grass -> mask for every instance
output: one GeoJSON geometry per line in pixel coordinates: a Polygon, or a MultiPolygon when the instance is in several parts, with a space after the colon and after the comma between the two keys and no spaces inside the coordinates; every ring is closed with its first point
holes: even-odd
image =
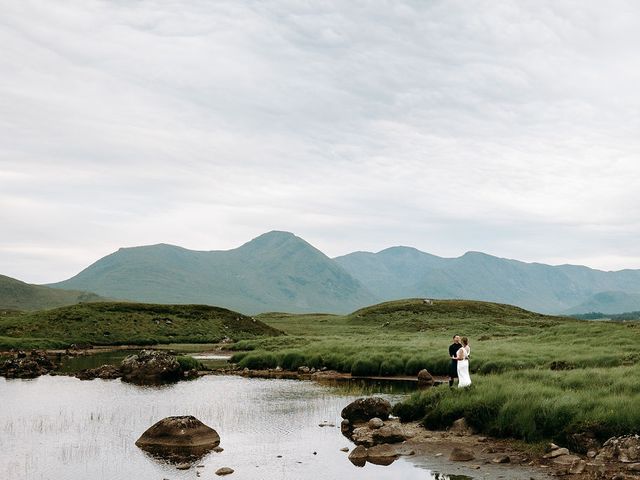
{"type": "Polygon", "coordinates": [[[419,420],[429,427],[446,428],[456,419],[464,417],[478,430],[487,434],[518,439],[534,445],[543,440],[554,440],[577,449],[573,434],[589,431],[602,440],[611,436],[640,432],[640,354],[636,351],[640,338],[640,322],[593,322],[568,318],[540,315],[514,307],[483,302],[436,301],[431,306],[415,299],[372,306],[345,316],[265,314],[258,318],[288,334],[282,337],[258,338],[239,342],[232,347],[240,351],[231,359],[248,368],[280,367],[294,369],[301,365],[329,368],[358,375],[415,375],[422,367],[437,375],[446,375],[449,362],[447,349],[453,334],[465,335],[471,338],[472,353],[470,365],[474,383],[470,389],[461,390],[438,387],[416,393],[395,407],[395,412],[404,420],[419,420]]]}
{"type": "Polygon", "coordinates": [[[431,306],[416,298],[368,307],[345,316],[318,314],[293,315],[282,313],[261,314],[254,319],[226,310],[212,307],[126,304],[90,304],[49,311],[0,316],[0,344],[39,342],[93,342],[97,344],[133,343],[135,339],[171,344],[214,342],[227,335],[239,341],[228,347],[236,351],[232,361],[252,369],[280,367],[292,370],[304,365],[317,368],[323,367],[362,376],[387,375],[415,375],[422,367],[437,375],[446,375],[449,363],[447,348],[454,334],[467,335],[471,341],[471,371],[474,384],[468,389],[462,390],[439,387],[417,392],[393,408],[403,420],[419,420],[429,427],[446,427],[462,416],[478,430],[487,434],[518,439],[534,445],[549,438],[571,447],[576,433],[589,432],[603,440],[610,436],[640,432],[640,356],[636,348],[640,340],[640,322],[589,321],[541,315],[510,306],[484,302],[437,300],[431,306]]]}
{"type": "Polygon", "coordinates": [[[260,336],[280,335],[279,331],[247,316],[221,308],[198,305],[165,305],[109,302],[105,303],[88,303],[29,313],[16,313],[0,316],[0,348],[63,348],[73,343],[89,343],[95,345],[122,345],[126,344],[145,345],[179,343],[215,343],[226,337],[234,339],[245,339],[260,336]]]}
{"type": "Polygon", "coordinates": [[[480,431],[494,436],[515,438],[534,443],[548,438],[579,450],[580,444],[575,442],[573,435],[590,431],[597,438],[604,440],[613,436],[640,432],[640,426],[640,370],[639,366],[606,368],[590,368],[567,371],[553,371],[537,369],[476,377],[470,389],[450,389],[445,386],[415,393],[407,400],[395,406],[394,411],[403,421],[420,420],[429,428],[446,428],[456,419],[464,417],[470,425],[480,431]]]}
{"type": "Polygon", "coordinates": [[[285,332],[287,336],[250,339],[238,342],[232,348],[240,351],[231,359],[242,367],[264,366],[294,369],[301,365],[324,367],[358,375],[415,375],[422,367],[437,375],[447,375],[449,361],[446,350],[453,334],[467,335],[471,338],[472,352],[471,373],[476,374],[501,373],[535,368],[556,369],[611,367],[633,364],[640,359],[633,344],[640,339],[640,323],[587,322],[574,319],[541,315],[510,306],[481,302],[457,301],[436,301],[430,306],[419,300],[395,301],[360,310],[348,316],[267,314],[256,317],[274,327],[285,332]]]}

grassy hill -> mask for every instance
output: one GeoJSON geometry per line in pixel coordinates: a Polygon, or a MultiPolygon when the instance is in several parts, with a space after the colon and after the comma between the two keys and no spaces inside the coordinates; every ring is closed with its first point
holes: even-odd
{"type": "Polygon", "coordinates": [[[288,232],[269,232],[237,248],[227,251],[195,251],[164,244],[122,249],[101,259],[74,277],[51,286],[58,288],[87,289],[109,297],[154,303],[190,303],[218,305],[246,313],[273,311],[305,312],[324,311],[345,313],[361,306],[374,303],[377,299],[339,265],[303,240],[288,232]]]}
{"type": "Polygon", "coordinates": [[[86,302],[104,301],[105,299],[91,292],[71,290],[63,290],[29,284],[0,274],[0,310],[23,310],[28,311],[52,308],[86,302]]]}
{"type": "Polygon", "coordinates": [[[223,308],[199,305],[164,305],[110,302],[82,304],[29,313],[17,313],[0,316],[0,346],[8,347],[19,346],[61,347],[74,343],[88,343],[96,345],[175,343],[201,343],[216,342],[226,337],[237,339],[281,335],[279,331],[257,320],[223,308]]]}

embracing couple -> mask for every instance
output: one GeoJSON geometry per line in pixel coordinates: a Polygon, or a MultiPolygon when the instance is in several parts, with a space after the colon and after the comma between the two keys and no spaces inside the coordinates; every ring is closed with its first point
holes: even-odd
{"type": "Polygon", "coordinates": [[[466,387],[472,384],[469,373],[469,364],[470,348],[468,338],[455,335],[453,337],[453,343],[449,348],[449,355],[451,359],[449,377],[449,386],[452,387],[454,383],[454,379],[458,377],[458,387],[466,387]]]}

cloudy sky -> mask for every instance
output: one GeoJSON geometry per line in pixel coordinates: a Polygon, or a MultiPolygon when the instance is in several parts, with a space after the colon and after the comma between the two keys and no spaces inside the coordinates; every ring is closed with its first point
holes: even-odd
{"type": "Polygon", "coordinates": [[[292,231],[333,257],[356,250],[377,251],[393,245],[409,245],[442,256],[458,256],[471,249],[527,261],[583,264],[602,269],[640,268],[640,1],[565,0],[267,1],[52,1],[0,0],[0,273],[35,283],[63,280],[119,247],[165,242],[199,250],[230,249],[272,229],[292,231]]]}

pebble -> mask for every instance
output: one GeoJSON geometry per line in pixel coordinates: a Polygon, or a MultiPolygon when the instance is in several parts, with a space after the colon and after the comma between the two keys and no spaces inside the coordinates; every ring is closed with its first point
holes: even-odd
{"type": "Polygon", "coordinates": [[[217,476],[228,475],[234,473],[234,470],[228,467],[222,467],[215,472],[217,476]]]}
{"type": "Polygon", "coordinates": [[[217,453],[219,453],[225,450],[223,448],[218,446],[218,447],[213,448],[213,451],[217,453]]]}
{"type": "Polygon", "coordinates": [[[349,450],[349,448],[348,447],[344,447],[339,450],[343,452],[348,452],[349,450]]]}
{"type": "Polygon", "coordinates": [[[187,470],[191,468],[191,465],[187,463],[180,463],[176,465],[175,468],[179,470],[187,470]]]}

